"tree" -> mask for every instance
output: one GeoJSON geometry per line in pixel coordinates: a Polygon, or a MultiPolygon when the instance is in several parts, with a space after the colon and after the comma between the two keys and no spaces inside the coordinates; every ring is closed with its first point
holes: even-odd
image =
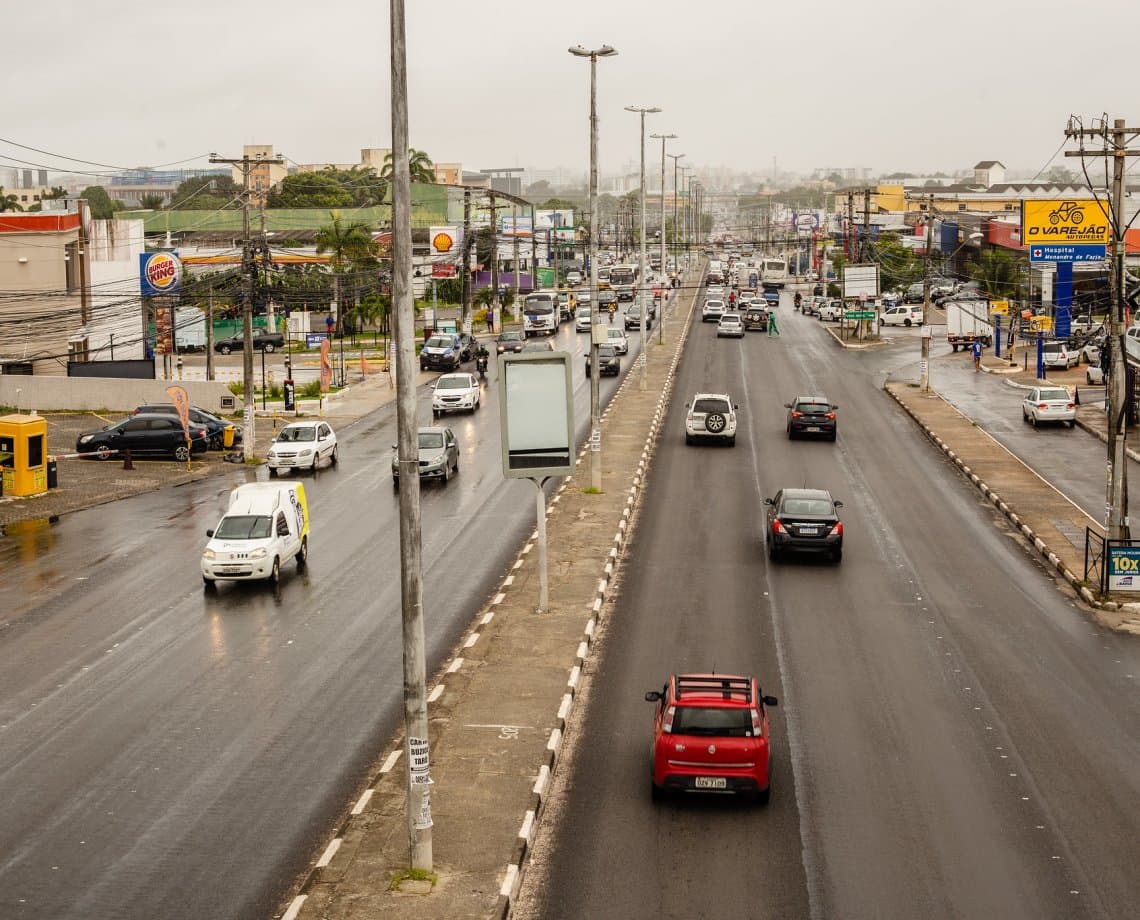
{"type": "Polygon", "coordinates": [[[270,191],[267,201],[269,208],[313,208],[365,207],[383,203],[387,185],[370,167],[353,167],[347,170],[331,167],[320,171],[299,173],[288,176],[276,187],[270,191]]]}
{"type": "Polygon", "coordinates": [[[526,190],[526,196],[531,199],[536,199],[553,194],[553,188],[550,182],[546,180],[539,180],[529,185],[526,190]]]}
{"type": "Polygon", "coordinates": [[[992,297],[1004,299],[1016,295],[1023,285],[1023,267],[1018,257],[1007,250],[988,248],[983,251],[978,262],[971,266],[971,274],[985,292],[992,297]]]}
{"type": "Polygon", "coordinates": [[[387,329],[391,306],[391,296],[377,292],[369,292],[363,296],[351,312],[354,324],[360,328],[371,326],[382,331],[387,329]]]}
{"type": "Polygon", "coordinates": [[[53,200],[62,199],[68,197],[68,192],[64,187],[58,186],[56,187],[52,187],[49,192],[45,193],[41,196],[41,200],[53,200]]]}
{"type": "Polygon", "coordinates": [[[179,184],[171,196],[169,208],[176,210],[207,210],[240,209],[241,186],[228,175],[217,174],[190,178],[179,184]]]}
{"type": "Polygon", "coordinates": [[[110,219],[116,212],[124,209],[123,203],[112,201],[105,188],[101,186],[90,186],[83,190],[79,197],[87,200],[89,209],[92,219],[110,219]]]}
{"type": "Polygon", "coordinates": [[[880,271],[880,288],[885,291],[901,289],[914,282],[922,279],[924,270],[922,261],[902,243],[896,234],[884,232],[877,241],[872,243],[872,258],[878,263],[880,271]]]}
{"type": "Polygon", "coordinates": [[[575,208],[575,203],[565,198],[556,197],[552,197],[537,206],[544,210],[569,210],[575,208]]]}
{"type": "Polygon", "coordinates": [[[16,194],[5,194],[3,187],[0,185],[0,212],[7,211],[23,211],[24,209],[20,203],[16,194]]]}
{"type": "Polygon", "coordinates": [[[315,238],[317,254],[331,254],[331,267],[335,273],[344,273],[349,267],[358,268],[371,268],[378,264],[379,248],[372,236],[371,229],[368,224],[361,222],[346,223],[338,211],[330,211],[330,223],[323,225],[318,231],[315,238]]]}
{"type": "Polygon", "coordinates": [[[163,208],[165,201],[165,196],[159,193],[143,194],[139,202],[139,208],[147,210],[159,210],[163,208]]]}
{"type": "MultiPolygon", "coordinates": [[[[409,169],[411,182],[416,183],[434,184],[436,179],[433,162],[425,152],[410,147],[409,152],[409,169]]],[[[392,155],[390,151],[386,156],[380,175],[385,184],[390,185],[393,177],[393,166],[392,155]]]]}

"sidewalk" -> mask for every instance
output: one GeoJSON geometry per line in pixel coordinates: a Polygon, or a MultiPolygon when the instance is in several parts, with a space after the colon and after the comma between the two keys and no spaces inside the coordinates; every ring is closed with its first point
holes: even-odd
{"type": "Polygon", "coordinates": [[[578,676],[588,656],[598,618],[604,614],[613,574],[628,536],[627,528],[664,414],[694,297],[690,294],[665,319],[665,347],[650,345],[647,389],[639,389],[640,370],[633,367],[610,404],[603,421],[603,494],[584,494],[590,476],[587,449],[579,456],[579,474],[563,483],[547,507],[551,609],[545,614],[535,614],[538,591],[537,555],[528,541],[497,595],[475,617],[470,631],[450,662],[434,678],[429,696],[434,864],[438,880],[391,882],[409,864],[403,739],[394,741],[368,789],[356,802],[284,914],[290,920],[355,920],[505,917],[520,882],[520,870],[539,819],[546,787],[559,755],[563,728],[573,706],[578,676]]]}

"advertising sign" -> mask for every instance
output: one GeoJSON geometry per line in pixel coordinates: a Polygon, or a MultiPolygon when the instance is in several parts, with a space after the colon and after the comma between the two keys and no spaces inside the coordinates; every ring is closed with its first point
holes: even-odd
{"type": "Polygon", "coordinates": [[[514,217],[510,215],[500,215],[500,228],[499,232],[501,236],[513,236],[530,237],[532,230],[532,222],[530,217],[514,217]]]}
{"type": "Polygon", "coordinates": [[[432,255],[445,255],[457,251],[462,242],[462,228],[438,226],[429,228],[429,236],[432,255]]]}
{"type": "Polygon", "coordinates": [[[166,392],[175,407],[187,441],[190,442],[189,425],[189,415],[190,403],[187,391],[183,386],[173,385],[166,388],[166,392]]]}
{"type": "Polygon", "coordinates": [[[327,392],[331,389],[332,375],[332,367],[330,351],[331,349],[331,343],[329,337],[323,337],[320,344],[320,391],[327,392]]]}
{"type": "Polygon", "coordinates": [[[879,293],[879,266],[875,264],[865,264],[861,265],[848,265],[843,268],[843,298],[848,299],[858,298],[862,293],[872,298],[877,297],[879,293]]]}
{"type": "Polygon", "coordinates": [[[157,296],[176,293],[180,288],[182,266],[177,256],[169,252],[140,253],[140,287],[142,296],[157,296]]]}
{"type": "Polygon", "coordinates": [[[1140,546],[1119,546],[1109,545],[1108,550],[1108,591],[1128,591],[1133,592],[1140,591],[1140,546]]]}
{"type": "Polygon", "coordinates": [[[433,263],[431,267],[431,277],[434,279],[444,279],[457,277],[457,265],[450,263],[433,263]]]}
{"type": "Polygon", "coordinates": [[[500,359],[499,385],[503,470],[506,478],[535,478],[572,475],[575,467],[573,395],[571,375],[571,356],[565,352],[504,354],[500,359]]]}
{"type": "Polygon", "coordinates": [[[1022,200],[1022,243],[1032,248],[1036,244],[1097,244],[1105,246],[1111,241],[1111,222],[1108,215],[1107,204],[1093,199],[1066,199],[1062,200],[1022,200]]]}
{"type": "Polygon", "coordinates": [[[1034,263],[1063,262],[1093,262],[1104,261],[1107,257],[1107,246],[1103,244],[1051,244],[1030,245],[1030,261],[1034,263]]]}

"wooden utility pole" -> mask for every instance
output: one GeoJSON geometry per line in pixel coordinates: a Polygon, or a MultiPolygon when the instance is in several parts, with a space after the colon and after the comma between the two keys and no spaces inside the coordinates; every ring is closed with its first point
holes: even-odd
{"type": "Polygon", "coordinates": [[[1131,538],[1128,516],[1126,431],[1127,393],[1127,361],[1125,345],[1125,309],[1127,290],[1127,278],[1125,262],[1125,232],[1127,228],[1124,212],[1126,159],[1140,156],[1140,150],[1129,150],[1127,144],[1140,136],[1140,128],[1126,128],[1124,119],[1116,119],[1110,129],[1107,120],[1096,119],[1088,129],[1076,118],[1071,118],[1064,134],[1079,141],[1079,150],[1066,152],[1066,157],[1112,158],[1113,167],[1112,199],[1108,206],[1112,232],[1111,262],[1112,304],[1106,345],[1109,349],[1110,362],[1106,393],[1108,404],[1107,486],[1105,532],[1110,540],[1125,540],[1131,538]],[[1096,149],[1085,148],[1085,138],[1095,138],[1099,143],[1096,149]]]}
{"type": "Polygon", "coordinates": [[[256,269],[255,254],[267,250],[264,231],[256,242],[251,237],[250,207],[250,175],[254,166],[269,165],[284,165],[284,159],[277,157],[253,156],[244,155],[240,158],[222,158],[212,153],[210,162],[240,167],[242,178],[243,245],[242,253],[243,339],[243,432],[242,446],[243,458],[248,462],[256,458],[255,430],[255,408],[253,354],[253,298],[256,269]]]}
{"type": "Polygon", "coordinates": [[[461,328],[466,331],[471,331],[472,301],[472,281],[470,271],[470,253],[473,241],[471,235],[471,193],[469,189],[464,189],[464,224],[463,241],[461,249],[461,264],[460,268],[462,289],[461,304],[461,328]]]}

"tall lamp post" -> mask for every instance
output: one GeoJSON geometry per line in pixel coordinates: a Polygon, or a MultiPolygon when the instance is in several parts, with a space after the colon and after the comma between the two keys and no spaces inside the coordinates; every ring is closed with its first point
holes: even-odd
{"type": "Polygon", "coordinates": [[[592,51],[578,44],[568,49],[572,55],[590,59],[590,126],[589,207],[590,211],[588,248],[592,320],[591,327],[591,428],[590,441],[591,463],[591,489],[601,491],[601,479],[600,379],[598,349],[602,336],[607,334],[600,321],[598,306],[597,265],[597,190],[598,178],[597,155],[597,95],[596,64],[599,57],[615,56],[618,52],[608,44],[592,51]]]}
{"type": "MultiPolygon", "coordinates": [[[[664,191],[665,185],[665,144],[668,139],[676,139],[677,135],[673,134],[652,134],[651,137],[662,140],[661,172],[660,176],[661,244],[661,275],[666,275],[667,271],[666,248],[665,217],[664,191]]],[[[658,344],[663,344],[664,340],[663,332],[664,326],[664,318],[665,300],[662,296],[661,309],[661,315],[658,326],[658,344]]]]}
{"type": "Polygon", "coordinates": [[[680,166],[680,178],[684,187],[685,205],[682,220],[683,226],[682,245],[684,252],[684,259],[685,269],[687,274],[690,264],[689,239],[691,192],[691,184],[689,174],[694,167],[680,166]]]}
{"type": "Polygon", "coordinates": [[[640,113],[640,184],[639,195],[640,217],[639,240],[639,271],[640,331],[642,352],[639,390],[647,390],[648,352],[648,344],[646,334],[647,315],[646,288],[647,271],[645,169],[645,115],[663,111],[658,107],[646,107],[626,106],[625,111],[640,113]]]}
{"type": "Polygon", "coordinates": [[[682,153],[680,154],[667,154],[674,162],[673,208],[673,245],[674,271],[679,273],[680,267],[680,259],[678,242],[679,238],[678,233],[678,178],[679,160],[687,154],[682,153]]]}

